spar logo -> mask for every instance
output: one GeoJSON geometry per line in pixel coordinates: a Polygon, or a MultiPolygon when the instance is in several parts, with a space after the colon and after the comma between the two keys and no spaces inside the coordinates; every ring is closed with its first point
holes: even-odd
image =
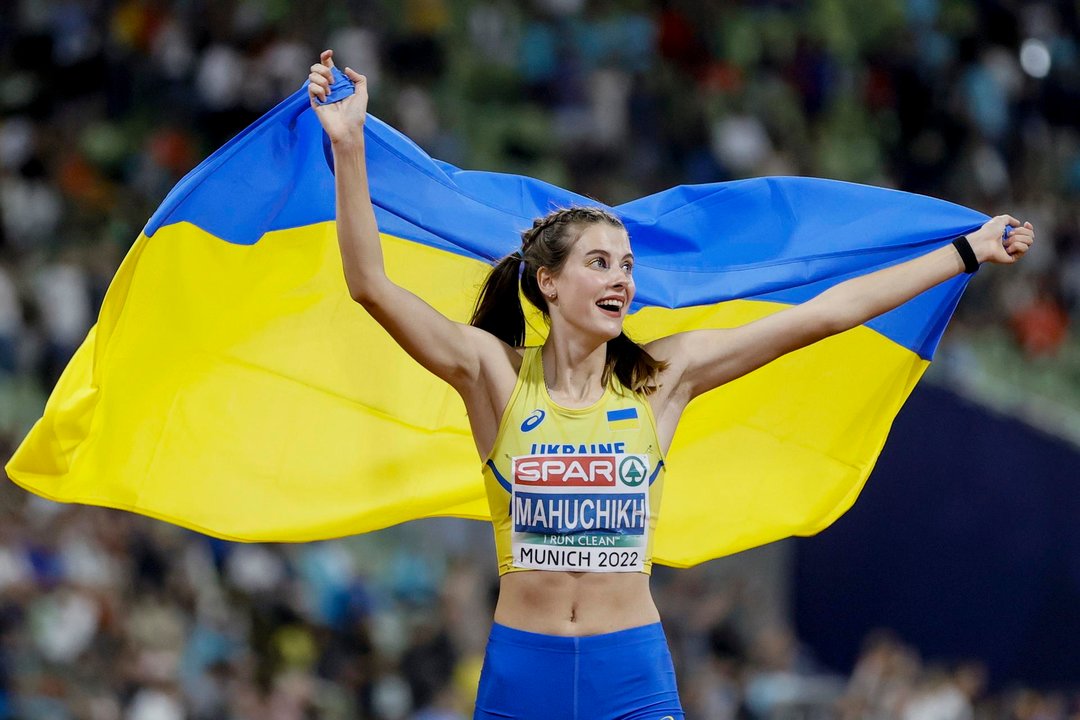
{"type": "Polygon", "coordinates": [[[625,457],[620,461],[618,469],[619,480],[625,485],[631,487],[636,487],[642,484],[647,473],[647,469],[645,464],[638,456],[630,455],[625,457]]]}
{"type": "Polygon", "coordinates": [[[541,409],[536,409],[522,422],[520,428],[522,432],[528,432],[534,429],[542,423],[546,415],[545,411],[541,409]]]}
{"type": "Polygon", "coordinates": [[[514,458],[513,469],[514,483],[521,485],[543,486],[610,487],[616,486],[616,455],[533,455],[514,458]]]}

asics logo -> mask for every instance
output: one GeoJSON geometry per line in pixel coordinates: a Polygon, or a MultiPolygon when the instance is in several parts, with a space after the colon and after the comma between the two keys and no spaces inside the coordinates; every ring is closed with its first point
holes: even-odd
{"type": "Polygon", "coordinates": [[[537,427],[544,419],[546,415],[545,411],[540,409],[536,409],[523,421],[520,427],[522,432],[528,432],[537,427]]]}

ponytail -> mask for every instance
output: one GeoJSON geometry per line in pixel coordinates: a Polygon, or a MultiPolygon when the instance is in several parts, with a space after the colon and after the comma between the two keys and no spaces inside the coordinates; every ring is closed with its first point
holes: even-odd
{"type": "Polygon", "coordinates": [[[492,334],[511,347],[519,347],[524,345],[525,335],[525,320],[518,293],[521,256],[516,252],[505,257],[493,267],[481,290],[471,319],[470,324],[492,334]]]}

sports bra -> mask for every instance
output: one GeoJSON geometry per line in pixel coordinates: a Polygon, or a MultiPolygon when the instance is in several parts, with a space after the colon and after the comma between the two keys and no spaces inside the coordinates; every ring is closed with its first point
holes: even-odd
{"type": "Polygon", "coordinates": [[[565,408],[552,401],[545,386],[540,347],[527,347],[516,384],[501,420],[493,449],[482,470],[494,529],[500,574],[524,570],[651,573],[653,537],[662,493],[664,465],[652,412],[646,396],[635,394],[613,378],[599,400],[586,408],[565,408]]]}

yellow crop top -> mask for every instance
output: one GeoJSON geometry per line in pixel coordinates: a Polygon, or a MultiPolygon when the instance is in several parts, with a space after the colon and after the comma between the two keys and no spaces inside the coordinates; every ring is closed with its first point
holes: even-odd
{"type": "Polygon", "coordinates": [[[600,572],[651,572],[653,537],[661,498],[664,462],[659,447],[655,422],[648,400],[614,383],[594,405],[579,409],[563,408],[552,401],[545,387],[540,346],[526,348],[517,382],[500,423],[492,454],[484,465],[483,473],[494,529],[500,574],[528,569],[600,572]]]}

